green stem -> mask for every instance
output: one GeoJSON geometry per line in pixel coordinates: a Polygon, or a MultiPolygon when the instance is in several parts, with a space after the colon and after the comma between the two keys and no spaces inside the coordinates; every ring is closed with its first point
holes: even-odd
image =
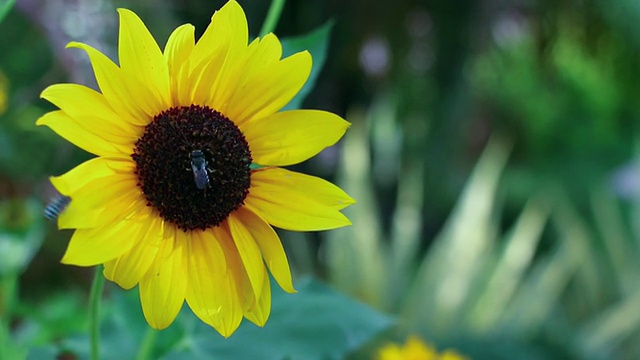
{"type": "Polygon", "coordinates": [[[17,294],[18,278],[18,274],[13,272],[0,276],[0,358],[3,359],[10,356],[12,354],[11,347],[12,342],[10,338],[11,337],[10,328],[10,323],[13,316],[14,307],[17,294]]]}
{"type": "Polygon", "coordinates": [[[0,319],[4,319],[8,321],[12,317],[14,308],[16,301],[18,286],[18,274],[14,272],[10,272],[0,277],[0,315],[2,315],[0,319]]]}
{"type": "Polygon", "coordinates": [[[91,360],[99,360],[100,348],[99,350],[100,334],[99,330],[100,328],[100,301],[104,286],[104,278],[102,274],[102,266],[95,267],[96,268],[90,294],[90,307],[89,312],[91,349],[91,360]]]}
{"type": "Polygon", "coordinates": [[[156,336],[158,332],[154,329],[149,326],[142,341],[135,359],[138,360],[146,360],[151,359],[151,357],[154,347],[156,336]]]}
{"type": "Polygon", "coordinates": [[[262,28],[260,32],[260,38],[267,34],[273,32],[278,22],[284,6],[286,0],[273,0],[267,14],[267,16],[263,24],[262,28]]]}

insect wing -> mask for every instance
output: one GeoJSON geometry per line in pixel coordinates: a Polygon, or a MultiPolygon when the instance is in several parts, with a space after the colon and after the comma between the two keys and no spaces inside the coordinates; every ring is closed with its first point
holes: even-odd
{"type": "Polygon", "coordinates": [[[205,168],[203,167],[196,167],[196,166],[192,164],[192,168],[194,176],[194,180],[197,188],[201,190],[205,189],[208,185],[209,183],[209,179],[208,174],[205,168]]]}
{"type": "Polygon", "coordinates": [[[52,221],[58,218],[63,211],[64,211],[71,201],[71,198],[67,196],[59,195],[48,203],[44,210],[44,217],[48,220],[52,221]]]}
{"type": "Polygon", "coordinates": [[[191,154],[191,167],[193,172],[194,178],[195,183],[197,188],[201,190],[205,189],[209,184],[209,178],[208,173],[206,167],[207,163],[201,150],[194,150],[191,154]]]}

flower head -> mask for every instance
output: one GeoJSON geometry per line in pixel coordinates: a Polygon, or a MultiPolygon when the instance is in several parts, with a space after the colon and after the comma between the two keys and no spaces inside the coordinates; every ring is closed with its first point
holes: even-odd
{"type": "Polygon", "coordinates": [[[403,347],[392,343],[388,344],[379,350],[377,359],[380,360],[468,360],[468,358],[459,354],[453,350],[446,350],[440,354],[434,347],[424,343],[421,339],[416,336],[410,336],[407,340],[403,347]]]}
{"type": "Polygon", "coordinates": [[[142,21],[131,11],[120,8],[119,66],[89,45],[73,42],[67,46],[84,50],[91,61],[100,92],[75,84],[56,84],[44,90],[41,96],[59,107],[36,121],[97,157],[83,163],[63,175],[50,179],[56,189],[73,200],[59,219],[59,227],[76,229],[61,262],[82,266],[104,265],[104,276],[127,290],[138,285],[144,315],[151,326],[160,330],[171,324],[185,301],[196,315],[226,337],[233,333],[244,317],[262,327],[269,315],[271,297],[267,268],[284,291],[294,292],[289,266],[282,245],[272,226],[301,231],[332,229],[351,224],[340,210],[355,202],[346,193],[325,180],[277,167],[300,163],[337,142],[350,125],[335,114],[314,110],[280,111],[301,88],[311,72],[311,55],[304,51],[283,59],[280,41],[271,33],[248,44],[248,27],[243,9],[232,0],[215,13],[202,37],[196,43],[192,24],[181,25],[171,34],[162,52],[142,21]]]}

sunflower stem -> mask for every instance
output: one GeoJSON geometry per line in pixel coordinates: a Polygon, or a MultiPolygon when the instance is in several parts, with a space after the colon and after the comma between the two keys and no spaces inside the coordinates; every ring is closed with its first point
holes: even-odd
{"type": "Polygon", "coordinates": [[[90,343],[91,360],[99,360],[100,349],[99,345],[100,339],[100,301],[104,286],[104,278],[101,270],[101,266],[97,266],[96,269],[90,293],[90,307],[89,311],[90,333],[90,337],[91,345],[90,343]]]}
{"type": "Polygon", "coordinates": [[[158,331],[150,327],[149,327],[145,334],[135,359],[138,360],[146,360],[151,359],[152,352],[154,348],[155,341],[158,331]]]}
{"type": "Polygon", "coordinates": [[[276,27],[283,9],[286,0],[272,0],[270,7],[268,11],[267,16],[263,24],[262,28],[260,32],[260,38],[274,31],[276,27]]]}
{"type": "Polygon", "coordinates": [[[10,329],[10,325],[17,296],[18,274],[13,272],[0,276],[0,358],[3,359],[12,355],[11,346],[12,342],[10,329]]]}

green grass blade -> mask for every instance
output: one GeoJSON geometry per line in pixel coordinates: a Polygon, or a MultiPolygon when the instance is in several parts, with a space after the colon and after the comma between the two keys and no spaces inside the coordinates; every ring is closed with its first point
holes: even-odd
{"type": "Polygon", "coordinates": [[[494,244],[497,230],[495,224],[495,201],[499,180],[508,158],[508,147],[497,139],[492,139],[483,153],[466,185],[458,203],[441,232],[434,241],[429,252],[422,261],[416,279],[404,305],[402,317],[411,325],[428,324],[433,331],[446,331],[457,323],[466,300],[472,290],[475,280],[494,244]]]}

